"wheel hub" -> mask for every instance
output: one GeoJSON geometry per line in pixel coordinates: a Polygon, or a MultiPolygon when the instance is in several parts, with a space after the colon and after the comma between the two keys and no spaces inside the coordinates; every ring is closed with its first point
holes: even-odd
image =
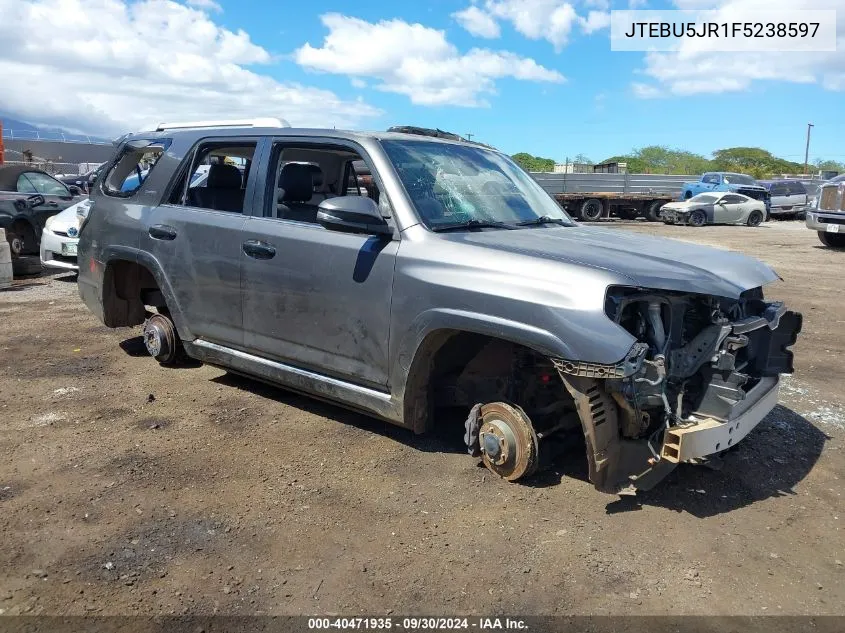
{"type": "Polygon", "coordinates": [[[161,353],[163,333],[156,327],[148,325],[144,331],[144,340],[147,351],[149,352],[151,356],[157,356],[161,353]]]}
{"type": "Polygon", "coordinates": [[[479,433],[480,445],[481,450],[494,465],[501,466],[507,464],[516,453],[517,449],[517,441],[513,432],[507,424],[501,420],[496,419],[485,423],[479,433]]]}
{"type": "Polygon", "coordinates": [[[527,416],[520,408],[499,402],[482,406],[481,411],[482,422],[479,432],[479,446],[484,464],[497,475],[510,481],[515,481],[534,472],[538,465],[538,439],[527,416]]]}

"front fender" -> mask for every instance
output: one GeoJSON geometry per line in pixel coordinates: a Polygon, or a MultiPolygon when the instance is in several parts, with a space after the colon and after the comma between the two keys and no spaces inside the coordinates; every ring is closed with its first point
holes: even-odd
{"type": "Polygon", "coordinates": [[[394,400],[401,409],[403,424],[418,433],[425,432],[431,416],[427,385],[435,354],[454,332],[466,332],[485,335],[524,345],[548,356],[568,358],[569,348],[565,343],[551,333],[530,325],[488,315],[456,309],[434,308],[421,313],[414,319],[400,343],[391,372],[392,391],[394,400]]]}

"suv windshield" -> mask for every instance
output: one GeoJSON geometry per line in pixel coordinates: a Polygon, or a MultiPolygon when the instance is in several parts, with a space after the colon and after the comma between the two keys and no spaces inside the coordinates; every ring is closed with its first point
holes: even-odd
{"type": "Polygon", "coordinates": [[[423,223],[431,229],[462,225],[470,228],[503,228],[543,218],[543,221],[533,222],[528,226],[563,224],[568,226],[575,225],[557,203],[527,174],[512,161],[498,152],[474,146],[420,140],[406,141],[383,140],[382,144],[423,223]]]}
{"type": "Polygon", "coordinates": [[[753,185],[757,184],[755,180],[749,176],[744,175],[740,174],[730,174],[726,173],[723,177],[725,183],[730,184],[753,185]]]}

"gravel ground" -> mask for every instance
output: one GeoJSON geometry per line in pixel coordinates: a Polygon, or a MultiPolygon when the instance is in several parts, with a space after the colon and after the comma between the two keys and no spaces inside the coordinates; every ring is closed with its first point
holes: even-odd
{"type": "Polygon", "coordinates": [[[722,470],[681,466],[656,490],[624,499],[597,493],[587,481],[583,454],[570,453],[559,467],[521,485],[498,481],[463,452],[458,436],[417,437],[401,429],[204,366],[165,370],[145,355],[137,329],[110,330],[97,323],[77,298],[74,275],[58,274],[20,282],[0,295],[0,395],[0,537],[0,614],[392,614],[845,614],[842,478],[845,474],[845,367],[841,272],[845,253],[826,251],[801,223],[771,222],[760,228],[722,227],[691,228],[616,222],[613,228],[662,235],[746,252],[772,264],[784,278],[767,292],[805,314],[804,331],[796,348],[796,374],[785,381],[778,408],[725,459],[722,470]]]}

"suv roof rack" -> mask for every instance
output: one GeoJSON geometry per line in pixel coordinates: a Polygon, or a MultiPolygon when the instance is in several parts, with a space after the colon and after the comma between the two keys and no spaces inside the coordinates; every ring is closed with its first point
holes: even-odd
{"type": "Polygon", "coordinates": [[[468,140],[457,134],[452,133],[437,129],[424,128],[415,126],[393,126],[388,128],[387,132],[391,132],[420,135],[459,141],[468,142],[468,140]]]}
{"type": "Polygon", "coordinates": [[[206,128],[227,127],[292,127],[286,120],[278,118],[257,118],[253,119],[229,120],[214,120],[187,122],[161,123],[156,127],[156,131],[162,131],[174,129],[206,128]]]}
{"type": "Polygon", "coordinates": [[[441,138],[463,142],[488,148],[495,149],[491,146],[480,142],[471,140],[457,134],[441,130],[438,128],[433,129],[414,126],[392,126],[386,131],[389,132],[412,134],[441,138]]]}

